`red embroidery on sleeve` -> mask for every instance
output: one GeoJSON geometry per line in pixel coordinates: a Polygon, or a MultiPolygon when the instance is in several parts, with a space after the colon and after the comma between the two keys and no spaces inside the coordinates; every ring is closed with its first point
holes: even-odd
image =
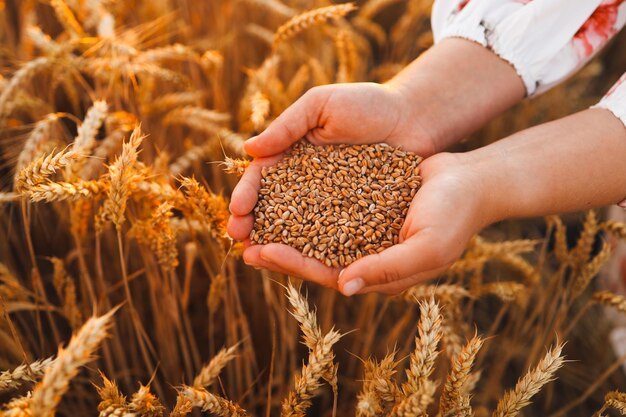
{"type": "Polygon", "coordinates": [[[597,8],[587,21],[584,23],[575,35],[573,41],[577,47],[582,58],[586,58],[592,54],[599,48],[605,44],[616,32],[615,24],[617,19],[618,9],[624,0],[607,0],[597,8]]]}

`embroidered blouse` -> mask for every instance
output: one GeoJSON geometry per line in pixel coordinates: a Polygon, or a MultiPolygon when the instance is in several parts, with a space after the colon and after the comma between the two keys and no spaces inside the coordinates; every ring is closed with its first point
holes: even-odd
{"type": "MultiPolygon", "coordinates": [[[[546,91],[578,70],[600,50],[626,23],[626,0],[436,0],[433,6],[432,23],[435,43],[447,37],[459,37],[468,39],[488,47],[514,67],[524,83],[528,97],[546,91]]],[[[609,110],[626,125],[626,73],[595,107],[609,110]]]]}

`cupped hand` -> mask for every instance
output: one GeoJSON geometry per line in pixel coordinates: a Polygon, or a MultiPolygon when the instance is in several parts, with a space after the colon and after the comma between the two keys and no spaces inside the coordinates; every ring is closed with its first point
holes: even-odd
{"type": "Polygon", "coordinates": [[[380,253],[363,257],[342,270],[328,267],[313,258],[304,257],[297,250],[282,244],[257,245],[249,246],[244,253],[245,263],[297,276],[340,291],[345,295],[375,291],[388,294],[396,294],[420,282],[440,275],[461,255],[469,239],[490,221],[486,204],[485,192],[481,188],[481,181],[461,156],[449,154],[438,154],[425,160],[421,166],[423,185],[412,202],[400,235],[400,243],[380,253]]]}
{"type": "Polygon", "coordinates": [[[246,142],[245,150],[256,159],[246,171],[231,196],[230,210],[232,215],[229,224],[229,235],[235,239],[243,240],[248,237],[252,229],[253,219],[251,213],[256,203],[260,187],[261,171],[262,167],[272,165],[281,157],[282,153],[303,137],[317,145],[340,143],[353,144],[379,143],[384,142],[392,146],[399,146],[406,150],[412,151],[424,157],[434,153],[435,147],[432,140],[410,111],[411,107],[401,91],[391,86],[373,83],[353,83],[322,86],[311,89],[273,121],[264,132],[246,142]]]}

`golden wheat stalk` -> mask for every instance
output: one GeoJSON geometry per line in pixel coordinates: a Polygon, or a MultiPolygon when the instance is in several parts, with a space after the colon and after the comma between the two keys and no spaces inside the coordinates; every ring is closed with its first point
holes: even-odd
{"type": "Polygon", "coordinates": [[[61,259],[54,257],[49,259],[53,266],[53,285],[59,297],[62,301],[64,314],[68,320],[73,330],[74,329],[78,329],[83,322],[83,318],[77,302],[76,288],[72,277],[66,271],[64,263],[61,259]]]}
{"type": "Polygon", "coordinates": [[[480,337],[474,336],[462,349],[452,362],[450,370],[440,398],[440,412],[443,416],[453,411],[457,413],[466,412],[469,405],[466,398],[467,396],[463,389],[467,382],[473,364],[478,353],[484,342],[480,337]]]}
{"type": "Polygon", "coordinates": [[[54,10],[61,25],[70,33],[74,36],[79,37],[83,37],[85,34],[84,30],[76,18],[74,14],[70,8],[65,1],[61,0],[50,0],[50,3],[54,10]]]}
{"type": "Polygon", "coordinates": [[[97,409],[99,412],[99,417],[104,417],[125,416],[128,412],[128,407],[125,396],[121,394],[117,385],[115,382],[110,380],[100,371],[100,375],[103,381],[103,386],[96,386],[97,393],[101,400],[97,409]]]}
{"type": "Polygon", "coordinates": [[[566,265],[569,261],[569,252],[567,240],[567,230],[563,222],[559,216],[553,215],[555,216],[548,216],[546,219],[547,224],[554,229],[554,253],[558,261],[566,265]]]}
{"type": "Polygon", "coordinates": [[[582,230],[575,247],[570,252],[572,264],[579,268],[588,262],[599,229],[597,216],[594,210],[589,210],[586,215],[582,230]]]}
{"type": "Polygon", "coordinates": [[[414,302],[432,297],[441,301],[452,301],[461,299],[471,297],[469,291],[459,285],[453,284],[445,284],[441,285],[417,285],[412,287],[401,295],[403,299],[414,302]]]}
{"type": "Polygon", "coordinates": [[[616,308],[620,312],[626,313],[626,297],[613,293],[609,291],[601,291],[595,292],[592,296],[592,300],[597,303],[616,308]]]}
{"type": "Polygon", "coordinates": [[[224,348],[220,350],[206,366],[202,368],[193,381],[193,386],[197,388],[208,388],[215,381],[222,370],[230,361],[236,357],[235,353],[239,345],[235,345],[228,348],[224,348]]]}
{"type": "Polygon", "coordinates": [[[303,365],[301,372],[296,378],[293,390],[289,392],[288,396],[282,401],[281,417],[304,417],[311,404],[311,400],[317,391],[321,386],[320,380],[328,375],[329,369],[336,369],[334,366],[334,354],[331,347],[341,338],[340,332],[332,330],[316,343],[314,350],[310,351],[307,364],[303,365]]]}
{"type": "Polygon", "coordinates": [[[36,74],[45,70],[52,66],[53,62],[49,57],[39,57],[38,58],[31,60],[14,73],[11,79],[1,91],[0,96],[0,121],[3,120],[10,110],[9,104],[11,103],[11,99],[15,98],[17,94],[17,90],[23,86],[28,84],[30,81],[36,74]]]}
{"type": "Polygon", "coordinates": [[[169,416],[170,417],[184,417],[188,415],[193,410],[193,405],[190,399],[181,394],[179,394],[176,399],[175,405],[169,416]]]}
{"type": "Polygon", "coordinates": [[[280,44],[292,38],[306,29],[315,25],[320,25],[331,19],[337,19],[346,15],[357,8],[353,3],[344,3],[346,4],[332,5],[312,10],[295,16],[278,28],[274,37],[273,49],[276,51],[280,44]]]}
{"type": "Polygon", "coordinates": [[[41,120],[36,123],[34,128],[25,141],[22,149],[19,153],[15,169],[16,174],[22,170],[22,169],[43,153],[43,149],[45,149],[45,145],[51,141],[51,134],[52,128],[58,121],[58,116],[55,112],[47,115],[41,120]]]}
{"type": "Polygon", "coordinates": [[[165,408],[160,401],[150,390],[149,386],[140,385],[140,388],[132,396],[128,406],[129,410],[137,416],[156,417],[164,417],[165,408]]]}
{"type": "Polygon", "coordinates": [[[30,409],[31,394],[30,392],[24,396],[14,398],[10,400],[10,401],[3,405],[4,409],[0,411],[0,417],[34,417],[30,409]]]}
{"type": "Polygon", "coordinates": [[[129,184],[133,168],[138,160],[138,148],[143,139],[140,127],[136,127],[131,136],[128,142],[124,143],[121,155],[115,161],[109,168],[110,186],[108,190],[108,197],[103,207],[104,217],[113,222],[119,231],[125,220],[125,214],[127,202],[130,192],[130,184],[129,184]]]}
{"type": "Polygon", "coordinates": [[[503,397],[498,403],[497,407],[493,414],[493,417],[515,417],[522,408],[530,404],[530,399],[540,391],[543,386],[554,379],[555,372],[563,365],[564,359],[561,355],[563,344],[557,344],[557,346],[547,352],[543,359],[539,363],[536,368],[529,372],[522,378],[518,382],[513,390],[507,391],[503,397]]]}
{"type": "Polygon", "coordinates": [[[12,370],[4,371],[0,373],[0,391],[19,388],[24,382],[33,382],[44,374],[44,373],[54,362],[54,358],[51,357],[46,359],[36,361],[29,364],[23,364],[12,370]]]}
{"type": "Polygon", "coordinates": [[[407,380],[403,387],[403,391],[406,397],[418,391],[420,384],[429,378],[433,371],[435,362],[438,355],[437,347],[442,337],[443,332],[442,327],[442,317],[439,306],[435,301],[434,297],[431,297],[429,301],[419,301],[420,313],[420,319],[418,323],[418,331],[419,337],[415,337],[415,348],[410,357],[410,365],[406,372],[407,376],[407,380]]]}
{"type": "Polygon", "coordinates": [[[605,406],[608,407],[613,408],[618,411],[619,411],[621,415],[626,415],[626,393],[617,391],[613,391],[606,394],[605,399],[605,406]]]}
{"type": "Polygon", "coordinates": [[[82,180],[76,180],[72,182],[54,182],[50,181],[43,183],[33,185],[23,189],[22,193],[30,198],[31,201],[35,202],[46,201],[44,202],[65,201],[76,201],[86,199],[93,199],[98,197],[104,193],[108,188],[108,184],[102,180],[92,180],[88,181],[82,180]]]}
{"type": "Polygon", "coordinates": [[[591,281],[600,271],[602,267],[609,258],[611,254],[611,246],[606,242],[599,253],[589,262],[584,265],[579,273],[574,280],[571,289],[571,297],[575,298],[581,295],[589,285],[591,281]]]}
{"type": "Polygon", "coordinates": [[[216,395],[210,393],[202,388],[183,386],[181,389],[181,394],[187,398],[191,403],[193,407],[198,407],[203,411],[208,412],[214,415],[226,417],[247,416],[247,412],[238,405],[228,400],[216,395]]]}
{"type": "Polygon", "coordinates": [[[379,362],[367,359],[364,364],[364,370],[363,387],[357,397],[356,413],[358,417],[373,417],[379,415],[385,410],[386,406],[394,404],[400,400],[399,391],[398,387],[393,379],[396,372],[397,363],[395,359],[396,352],[394,351],[387,355],[379,362]]]}
{"type": "MultiPolygon", "coordinates": [[[[83,122],[77,129],[77,135],[72,146],[72,151],[80,155],[84,158],[90,155],[96,145],[96,139],[98,132],[102,125],[108,113],[108,106],[105,100],[97,100],[87,112],[83,122]]],[[[80,159],[72,162],[69,168],[73,176],[77,176],[84,163],[84,159],[80,159]]]]}
{"type": "Polygon", "coordinates": [[[420,383],[417,390],[404,398],[400,403],[395,406],[389,416],[392,417],[426,417],[428,406],[432,403],[436,389],[436,385],[431,381],[426,379],[420,383]]]}
{"type": "Polygon", "coordinates": [[[622,239],[626,240],[626,224],[615,220],[610,219],[601,225],[602,229],[622,239]]]}
{"type": "Polygon", "coordinates": [[[292,17],[297,13],[294,9],[286,5],[278,0],[244,0],[247,2],[266,9],[284,17],[288,18],[292,17]]]}
{"type": "Polygon", "coordinates": [[[262,129],[270,112],[270,102],[266,95],[259,91],[258,91],[250,97],[250,102],[251,110],[250,120],[254,127],[254,129],[258,131],[262,129]]]}
{"type": "Polygon", "coordinates": [[[504,302],[514,302],[521,306],[524,306],[528,300],[529,290],[524,284],[512,281],[505,281],[503,282],[495,282],[482,285],[479,289],[479,295],[491,294],[496,296],[504,302]]]}
{"type": "Polygon", "coordinates": [[[44,155],[35,160],[18,172],[15,178],[14,187],[17,192],[21,192],[46,181],[48,177],[56,173],[60,169],[70,165],[72,161],[80,158],[80,155],[68,150],[64,150],[57,153],[53,152],[47,155],[44,155]]]}
{"type": "Polygon", "coordinates": [[[90,318],[72,338],[66,348],[60,347],[53,365],[46,370],[40,383],[34,388],[31,403],[32,415],[40,417],[49,417],[54,416],[56,408],[62,397],[68,389],[70,380],[76,376],[80,368],[91,361],[93,354],[107,335],[107,330],[115,310],[102,316],[90,318]]]}

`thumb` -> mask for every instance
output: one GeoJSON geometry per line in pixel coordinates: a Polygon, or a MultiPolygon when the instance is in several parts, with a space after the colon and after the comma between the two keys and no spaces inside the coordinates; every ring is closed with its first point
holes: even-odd
{"type": "Polygon", "coordinates": [[[440,239],[432,238],[430,233],[419,233],[401,243],[391,247],[380,253],[366,256],[353,263],[341,272],[338,282],[339,289],[345,296],[351,296],[369,287],[385,285],[432,270],[439,269],[453,263],[454,257],[445,246],[439,243],[440,239]]]}
{"type": "Polygon", "coordinates": [[[309,90],[299,99],[289,107],[278,117],[259,135],[246,141],[244,147],[246,152],[254,157],[265,157],[274,155],[284,151],[307,134],[311,130],[318,127],[320,117],[324,104],[330,95],[331,86],[324,86],[322,87],[315,87],[309,90]]]}

